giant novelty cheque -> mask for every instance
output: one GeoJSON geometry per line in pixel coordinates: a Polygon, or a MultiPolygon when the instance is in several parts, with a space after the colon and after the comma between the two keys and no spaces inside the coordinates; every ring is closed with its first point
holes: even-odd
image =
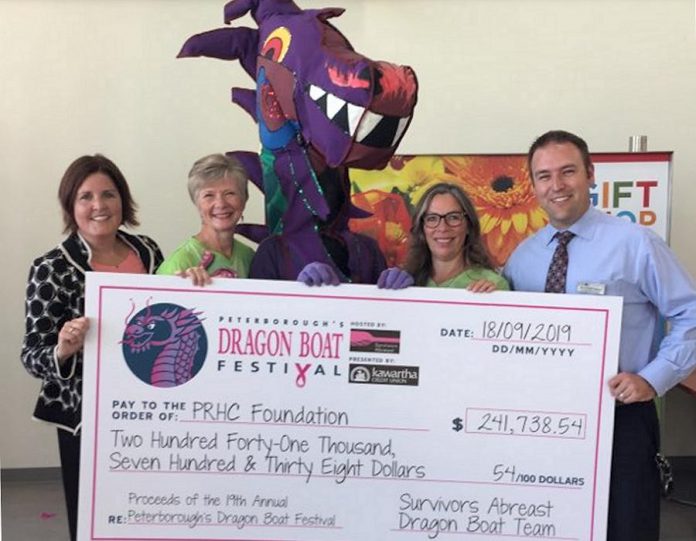
{"type": "Polygon", "coordinates": [[[194,288],[181,278],[88,273],[86,313],[93,323],[86,343],[79,529],[80,540],[327,540],[356,541],[434,539],[453,534],[459,539],[542,537],[569,540],[602,540],[605,536],[614,405],[605,385],[616,371],[621,312],[621,299],[524,293],[472,294],[466,291],[419,288],[384,292],[373,286],[308,287],[294,282],[217,279],[207,288],[194,288]]]}

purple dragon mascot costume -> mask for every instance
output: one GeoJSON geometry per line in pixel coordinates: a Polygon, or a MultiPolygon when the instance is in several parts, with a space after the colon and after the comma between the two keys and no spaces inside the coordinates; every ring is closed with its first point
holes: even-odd
{"type": "Polygon", "coordinates": [[[239,61],[244,69],[256,82],[256,90],[232,88],[232,100],[250,114],[258,124],[261,144],[260,155],[247,152],[230,152],[244,164],[251,179],[265,194],[266,226],[240,225],[238,232],[260,243],[251,270],[251,278],[295,279],[305,266],[315,262],[330,266],[341,280],[359,283],[374,283],[386,264],[373,239],[349,232],[348,219],[367,216],[364,212],[351,205],[348,168],[381,169],[387,164],[410,123],[417,96],[417,79],[411,68],[371,60],[356,52],[348,41],[328,20],[343,13],[344,9],[301,10],[292,0],[233,0],[224,7],[225,24],[250,12],[259,29],[237,27],[216,29],[188,38],[178,57],[204,56],[239,61]]]}

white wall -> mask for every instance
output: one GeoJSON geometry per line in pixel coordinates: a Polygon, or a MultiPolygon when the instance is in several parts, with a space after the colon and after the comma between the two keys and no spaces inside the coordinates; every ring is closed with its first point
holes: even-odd
{"type": "MultiPolygon", "coordinates": [[[[182,43],[191,34],[221,25],[224,0],[0,0],[0,181],[4,202],[0,218],[5,263],[0,284],[3,376],[0,380],[0,454],[4,468],[58,465],[54,430],[29,420],[39,383],[25,373],[18,359],[23,329],[23,303],[26,275],[31,260],[59,242],[61,226],[56,190],[65,167],[80,154],[103,152],[123,169],[140,204],[141,230],[156,238],[166,252],[198,228],[195,212],[185,193],[185,176],[194,159],[214,151],[258,148],[255,127],[245,113],[229,103],[229,87],[251,83],[238,64],[206,59],[174,59],[182,43]]],[[[696,250],[689,249],[696,196],[696,19],[693,0],[343,0],[336,1],[296,0],[302,7],[344,6],[348,12],[334,23],[369,57],[413,65],[421,83],[415,119],[399,151],[406,153],[477,153],[524,152],[534,137],[551,128],[565,128],[585,136],[593,151],[624,151],[631,134],[648,134],[650,150],[674,150],[672,246],[692,273],[696,273],[696,250]]],[[[670,451],[676,454],[696,454],[696,441],[683,441],[683,434],[670,451]]],[[[262,219],[260,195],[253,193],[247,221],[262,219]]],[[[675,426],[693,403],[678,410],[668,409],[667,427],[675,426]]]]}

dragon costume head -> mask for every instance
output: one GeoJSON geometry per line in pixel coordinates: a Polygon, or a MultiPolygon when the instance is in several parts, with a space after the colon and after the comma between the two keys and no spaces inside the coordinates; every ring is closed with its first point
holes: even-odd
{"type": "MultiPolygon", "coordinates": [[[[261,147],[260,159],[247,153],[232,153],[246,165],[252,181],[264,192],[266,200],[266,229],[245,228],[242,233],[259,242],[267,234],[291,236],[299,233],[306,242],[308,232],[329,228],[334,236],[347,229],[348,218],[365,214],[351,206],[347,168],[378,169],[386,165],[410,124],[417,97],[417,80],[412,68],[372,60],[355,51],[348,40],[328,21],[344,12],[339,8],[303,10],[290,0],[232,0],[224,8],[225,24],[250,13],[259,29],[242,27],[222,28],[196,35],[188,39],[179,53],[180,57],[202,56],[238,61],[256,83],[256,89],[233,88],[231,99],[249,113],[258,124],[261,147]]],[[[319,261],[332,259],[317,246],[317,254],[308,249],[308,257],[319,261]]]]}

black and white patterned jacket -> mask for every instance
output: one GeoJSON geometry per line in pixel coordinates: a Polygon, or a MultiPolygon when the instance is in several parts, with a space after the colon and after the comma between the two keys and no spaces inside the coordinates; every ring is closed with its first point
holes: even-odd
{"type": "MultiPolygon", "coordinates": [[[[26,294],[26,328],[21,355],[22,361],[28,372],[43,381],[33,417],[48,422],[76,434],[80,430],[82,389],[82,352],[77,353],[60,365],[55,357],[55,350],[59,331],[66,322],[84,314],[84,298],[85,272],[92,270],[88,263],[91,257],[89,246],[78,234],[72,234],[55,248],[35,260],[30,269],[26,294]]],[[[162,254],[156,243],[150,238],[118,231],[118,236],[137,253],[148,273],[153,273],[162,261],[162,254]]]]}

